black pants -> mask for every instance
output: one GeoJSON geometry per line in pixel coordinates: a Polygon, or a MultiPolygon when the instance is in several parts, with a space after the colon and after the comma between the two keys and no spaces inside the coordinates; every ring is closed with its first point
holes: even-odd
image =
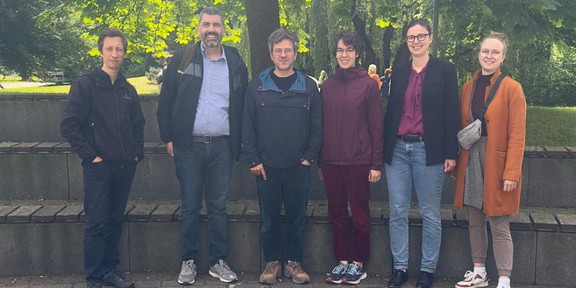
{"type": "Polygon", "coordinates": [[[279,232],[282,201],[284,204],[286,219],[286,260],[302,262],[302,255],[304,232],[304,223],[306,212],[308,195],[310,184],[310,166],[299,165],[292,167],[283,169],[268,167],[264,166],[268,180],[264,181],[262,176],[256,176],[261,218],[261,229],[260,231],[264,257],[267,262],[280,260],[279,253],[279,232]]]}
{"type": "Polygon", "coordinates": [[[135,175],[136,163],[122,167],[111,165],[103,161],[98,163],[85,163],[83,167],[84,187],[85,230],[84,253],[84,263],[87,275],[86,281],[101,281],[105,274],[115,269],[119,262],[118,249],[122,231],[124,215],[132,181],[135,175]]]}

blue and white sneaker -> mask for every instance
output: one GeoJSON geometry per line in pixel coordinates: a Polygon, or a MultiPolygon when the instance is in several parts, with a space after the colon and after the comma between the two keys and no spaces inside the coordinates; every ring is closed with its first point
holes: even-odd
{"type": "Polygon", "coordinates": [[[367,274],[364,269],[360,266],[354,263],[349,263],[347,271],[342,280],[343,283],[348,284],[354,285],[359,284],[361,280],[363,280],[367,278],[367,274]]]}
{"type": "Polygon", "coordinates": [[[338,284],[342,283],[342,280],[346,274],[346,273],[348,269],[349,265],[341,263],[339,263],[336,267],[335,266],[330,274],[330,275],[326,280],[327,283],[338,284]]]}

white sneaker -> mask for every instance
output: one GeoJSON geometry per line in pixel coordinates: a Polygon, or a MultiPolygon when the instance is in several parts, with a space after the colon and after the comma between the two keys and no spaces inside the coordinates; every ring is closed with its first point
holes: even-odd
{"type": "Polygon", "coordinates": [[[511,288],[511,286],[507,284],[503,284],[499,283],[496,288],[511,288]]]}
{"type": "Polygon", "coordinates": [[[464,280],[463,280],[459,282],[455,285],[455,288],[470,288],[483,287],[487,287],[489,284],[489,280],[486,275],[482,276],[471,271],[467,271],[464,276],[464,280]]]}

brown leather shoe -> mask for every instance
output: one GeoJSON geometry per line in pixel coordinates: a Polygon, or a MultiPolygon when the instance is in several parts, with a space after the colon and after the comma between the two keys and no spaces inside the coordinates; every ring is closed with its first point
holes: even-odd
{"type": "Polygon", "coordinates": [[[273,261],[267,263],[266,267],[260,276],[259,281],[262,284],[272,284],[276,283],[277,279],[281,274],[281,266],[279,262],[280,261],[273,261]]]}
{"type": "Polygon", "coordinates": [[[292,278],[292,281],[297,284],[303,284],[308,283],[310,282],[310,278],[308,274],[303,270],[300,263],[298,262],[293,261],[289,261],[285,266],[284,271],[284,275],[287,277],[292,278]]]}

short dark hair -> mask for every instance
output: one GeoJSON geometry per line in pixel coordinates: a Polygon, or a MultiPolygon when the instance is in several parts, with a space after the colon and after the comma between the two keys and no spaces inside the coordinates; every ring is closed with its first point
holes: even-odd
{"type": "Polygon", "coordinates": [[[125,53],[127,49],[127,39],[125,35],[119,30],[115,28],[110,27],[104,29],[100,32],[99,37],[97,42],[99,51],[102,52],[104,41],[105,38],[110,37],[119,37],[122,39],[124,51],[125,53]]]}
{"type": "MultiPolygon", "coordinates": [[[[407,34],[407,31],[411,28],[417,25],[423,26],[428,32],[431,36],[432,34],[432,30],[429,21],[423,18],[418,18],[420,19],[414,19],[410,21],[406,28],[405,34],[407,34]]],[[[403,35],[406,36],[408,35],[403,35]]]]}
{"type": "MultiPolygon", "coordinates": [[[[355,54],[359,55],[363,52],[364,46],[363,42],[359,39],[358,34],[353,31],[340,31],[335,34],[335,35],[333,39],[332,52],[335,57],[337,49],[338,43],[341,39],[345,45],[354,47],[357,53],[355,54]]],[[[360,57],[356,58],[357,59],[360,57]]]]}
{"type": "Polygon", "coordinates": [[[207,15],[216,15],[220,16],[220,18],[223,25],[224,23],[224,18],[221,12],[218,8],[214,7],[206,7],[200,11],[199,16],[199,21],[200,23],[202,19],[202,15],[206,14],[207,15]]]}
{"type": "Polygon", "coordinates": [[[299,38],[293,33],[283,28],[281,28],[274,31],[269,35],[268,40],[268,44],[269,52],[272,52],[274,45],[286,39],[290,40],[293,44],[294,52],[298,52],[299,48],[299,38]]]}

